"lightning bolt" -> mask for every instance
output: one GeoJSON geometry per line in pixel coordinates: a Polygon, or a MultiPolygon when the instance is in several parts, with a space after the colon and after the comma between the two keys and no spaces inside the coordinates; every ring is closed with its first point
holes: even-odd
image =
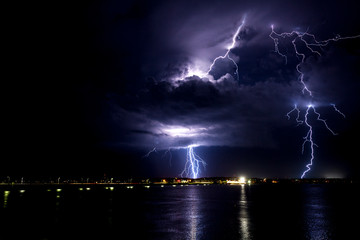
{"type": "Polygon", "coordinates": [[[344,113],[343,113],[338,109],[337,108],[335,104],[330,104],[334,109],[334,110],[344,117],[345,119],[346,117],[344,113]]]}
{"type": "MultiPolygon", "coordinates": [[[[347,37],[342,37],[338,35],[333,38],[321,41],[317,40],[315,35],[307,32],[302,32],[296,31],[280,33],[275,32],[274,25],[271,25],[271,32],[268,36],[274,41],[274,52],[281,56],[281,57],[285,59],[285,65],[288,62],[287,55],[283,54],[279,49],[279,39],[290,38],[294,51],[296,55],[300,60],[296,66],[296,70],[298,74],[298,79],[302,86],[302,92],[303,94],[307,93],[313,99],[313,94],[306,84],[304,80],[305,73],[301,71],[301,67],[305,62],[307,55],[305,48],[309,52],[318,56],[321,57],[321,53],[322,47],[326,46],[331,42],[335,42],[341,40],[360,38],[360,35],[358,35],[347,37]],[[299,43],[303,45],[303,51],[299,50],[299,43]]],[[[313,127],[310,123],[308,119],[311,110],[317,116],[316,120],[322,122],[328,131],[330,131],[333,135],[337,135],[328,125],[325,119],[322,119],[320,114],[312,104],[309,104],[306,109],[304,116],[304,120],[300,120],[300,116],[301,112],[297,105],[295,104],[294,108],[285,115],[290,119],[290,114],[296,111],[296,121],[299,126],[305,123],[308,129],[306,136],[304,137],[304,141],[302,145],[302,153],[304,153],[305,146],[309,144],[310,150],[310,158],[309,162],[306,166],[306,170],[302,173],[301,178],[304,178],[305,176],[311,169],[315,155],[314,152],[314,146],[318,146],[314,143],[313,136],[313,127]]],[[[345,118],[345,114],[338,109],[335,104],[330,104],[334,109],[334,110],[345,118]]]]}
{"type": "Polygon", "coordinates": [[[296,104],[294,107],[291,111],[286,114],[289,120],[290,118],[290,114],[295,111],[297,112],[296,123],[297,121],[298,125],[304,124],[307,126],[308,130],[304,138],[303,137],[304,141],[302,145],[302,154],[304,154],[305,148],[307,144],[309,145],[310,149],[310,158],[309,162],[306,166],[306,170],[302,173],[301,178],[304,178],[305,174],[310,171],[313,164],[314,156],[315,156],[314,151],[314,146],[318,147],[315,143],[313,139],[313,126],[310,124],[309,119],[310,110],[312,110],[315,115],[317,116],[316,120],[322,122],[328,131],[330,131],[333,135],[337,135],[328,125],[325,119],[322,119],[320,114],[316,109],[314,105],[310,104],[309,104],[306,109],[304,116],[304,120],[299,120],[301,111],[299,109],[296,104]]]}
{"type": "MultiPolygon", "coordinates": [[[[164,159],[165,159],[165,158],[168,154],[169,158],[169,164],[171,168],[171,162],[172,158],[171,149],[173,148],[168,148],[164,153],[161,158],[164,159]]],[[[155,146],[153,149],[148,152],[145,155],[144,154],[142,158],[147,158],[154,152],[156,153],[157,151],[155,146]]]]}
{"type": "MultiPolygon", "coordinates": [[[[180,147],[174,148],[176,147],[171,147],[166,150],[162,156],[162,158],[165,158],[168,154],[170,158],[170,166],[171,164],[171,160],[172,156],[171,151],[173,149],[186,149],[187,153],[186,158],[185,168],[184,169],[180,175],[182,177],[188,177],[193,178],[195,179],[199,177],[200,169],[202,165],[205,169],[206,163],[200,156],[199,156],[195,153],[194,149],[197,145],[192,144],[186,147],[180,147]]],[[[142,157],[145,158],[149,157],[151,153],[156,152],[156,147],[155,147],[142,157]]]]}
{"type": "Polygon", "coordinates": [[[195,145],[189,145],[187,148],[187,155],[186,160],[185,167],[182,173],[181,172],[181,177],[186,176],[194,179],[198,178],[200,171],[200,167],[202,164],[204,168],[206,166],[206,162],[194,152],[194,149],[195,145]]]}
{"type": "Polygon", "coordinates": [[[314,107],[311,106],[313,105],[309,105],[306,111],[305,116],[305,123],[308,128],[308,131],[305,137],[304,136],[304,141],[302,145],[302,153],[304,153],[305,144],[308,143],[310,144],[310,161],[306,166],[307,169],[302,173],[301,178],[304,178],[305,174],[312,169],[311,168],[314,158],[314,146],[318,146],[314,143],[312,136],[313,136],[313,127],[309,124],[308,119],[309,109],[314,107]]]}
{"type": "Polygon", "coordinates": [[[165,158],[168,154],[169,156],[169,165],[171,168],[171,162],[172,158],[171,147],[167,149],[164,153],[162,157],[163,158],[165,158]]]}
{"type": "Polygon", "coordinates": [[[360,35],[351,36],[347,37],[342,37],[339,35],[337,35],[333,38],[321,41],[316,40],[315,35],[307,32],[307,31],[303,33],[298,31],[279,33],[275,32],[274,25],[271,25],[271,32],[268,36],[274,41],[274,52],[275,52],[285,59],[285,64],[287,64],[287,56],[279,51],[279,38],[294,38],[291,42],[293,46],[296,56],[300,58],[300,62],[296,65],[296,69],[299,74],[298,78],[300,82],[303,86],[302,93],[307,93],[311,96],[313,96],[311,92],[304,81],[304,74],[301,70],[301,65],[305,63],[306,56],[305,52],[301,52],[298,48],[298,43],[301,42],[305,47],[308,50],[312,53],[322,57],[320,50],[331,42],[335,42],[341,40],[353,39],[360,38],[360,35]]]}
{"type": "MultiPolygon", "coordinates": [[[[337,133],[332,130],[328,125],[326,121],[326,120],[321,118],[321,114],[317,111],[314,105],[310,104],[306,108],[304,116],[304,120],[300,120],[300,116],[301,112],[297,105],[295,104],[293,109],[289,111],[286,115],[289,119],[291,118],[291,114],[296,111],[296,119],[295,119],[298,124],[298,126],[304,124],[307,126],[308,130],[304,138],[303,137],[304,141],[302,145],[302,154],[304,154],[305,148],[306,145],[309,144],[310,150],[310,158],[309,162],[306,166],[307,169],[302,173],[301,178],[305,177],[306,173],[310,171],[313,164],[314,156],[314,146],[318,147],[317,146],[314,141],[313,138],[313,126],[310,124],[309,119],[310,109],[316,116],[316,120],[322,122],[326,129],[333,135],[337,135],[337,133]]],[[[337,112],[345,118],[345,115],[339,110],[337,108],[335,104],[331,104],[335,110],[337,112]]]]}
{"type": "Polygon", "coordinates": [[[293,109],[286,114],[286,115],[288,118],[289,121],[291,117],[290,116],[291,113],[295,111],[297,112],[296,123],[297,121],[298,125],[302,124],[304,122],[301,120],[299,120],[300,116],[300,112],[301,113],[297,106],[297,104],[295,104],[293,109]]]}
{"type": "Polygon", "coordinates": [[[141,158],[148,158],[149,157],[151,153],[156,152],[156,147],[155,147],[146,154],[141,158]]]}
{"type": "Polygon", "coordinates": [[[244,17],[241,24],[237,29],[235,33],[232,38],[232,44],[228,47],[226,52],[224,55],[216,57],[212,62],[207,72],[206,73],[207,75],[211,75],[210,72],[212,71],[215,64],[219,59],[223,59],[227,58],[233,63],[235,67],[235,71],[234,73],[236,76],[238,81],[239,79],[239,74],[238,70],[239,70],[238,66],[236,62],[230,55],[231,50],[235,47],[237,38],[240,33],[241,30],[245,24],[245,17],[244,17]]]}

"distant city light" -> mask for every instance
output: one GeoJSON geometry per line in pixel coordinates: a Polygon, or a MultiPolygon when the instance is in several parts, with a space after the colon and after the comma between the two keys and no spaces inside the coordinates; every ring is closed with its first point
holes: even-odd
{"type": "Polygon", "coordinates": [[[227,180],[227,183],[233,185],[246,184],[246,178],[242,176],[237,179],[239,180],[227,180]]]}
{"type": "Polygon", "coordinates": [[[245,184],[246,182],[246,178],[242,176],[242,177],[239,178],[239,183],[241,184],[245,184]]]}

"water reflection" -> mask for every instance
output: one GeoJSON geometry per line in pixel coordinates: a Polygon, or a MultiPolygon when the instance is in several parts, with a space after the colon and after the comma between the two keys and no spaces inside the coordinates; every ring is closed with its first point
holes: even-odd
{"type": "Polygon", "coordinates": [[[251,239],[251,235],[249,229],[250,221],[249,223],[248,204],[245,188],[245,185],[241,185],[240,206],[239,219],[240,223],[240,227],[239,231],[241,238],[242,239],[249,240],[251,239]]]}
{"type": "Polygon", "coordinates": [[[311,186],[306,189],[306,193],[305,216],[305,220],[306,234],[307,238],[312,239],[330,239],[331,237],[329,220],[327,214],[327,208],[325,200],[324,191],[324,187],[315,186],[311,186]]]}
{"type": "Polygon", "coordinates": [[[8,197],[10,193],[10,191],[4,191],[4,198],[3,207],[6,208],[7,206],[8,201],[8,197]]]}
{"type": "Polygon", "coordinates": [[[188,216],[190,220],[189,225],[190,229],[189,233],[190,233],[189,239],[194,240],[198,239],[199,237],[198,229],[199,221],[199,198],[198,187],[193,187],[189,188],[187,192],[188,196],[187,197],[189,204],[189,216],[188,216]]]}

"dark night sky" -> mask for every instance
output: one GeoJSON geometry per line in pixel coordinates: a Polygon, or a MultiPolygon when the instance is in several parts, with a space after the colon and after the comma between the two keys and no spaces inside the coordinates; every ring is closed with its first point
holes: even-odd
{"type": "Polygon", "coordinates": [[[3,79],[3,136],[5,142],[0,175],[31,176],[87,176],[107,174],[117,176],[178,176],[184,167],[186,150],[181,148],[191,144],[197,144],[196,152],[209,164],[200,176],[237,176],[242,173],[250,177],[299,177],[304,170],[309,158],[309,151],[301,152],[301,146],[307,130],[305,125],[297,126],[295,119],[288,120],[286,114],[296,103],[303,112],[311,101],[329,125],[339,135],[333,136],[313,115],[310,119],[314,127],[314,140],[316,144],[314,166],[308,177],[359,177],[358,152],[360,89],[360,38],[333,42],[319,50],[323,56],[309,55],[302,67],[307,85],[314,93],[312,98],[302,93],[295,68],[298,61],[289,41],[282,42],[281,51],[289,56],[288,64],[274,52],[274,44],[269,35],[273,23],[277,32],[296,30],[315,34],[320,41],[337,36],[352,36],[360,34],[360,17],[356,1],[273,1],[208,1],[135,1],[74,1],[75,3],[54,2],[35,5],[11,6],[7,12],[4,30],[6,59],[5,69],[11,73],[3,79]],[[195,75],[184,78],[191,70],[198,69],[206,72],[215,57],[224,54],[244,16],[246,22],[230,54],[239,66],[239,82],[233,74],[233,65],[227,61],[218,61],[213,68],[215,80],[195,75]],[[330,107],[332,102],[347,115],[345,120],[330,107]],[[147,158],[141,157],[155,147],[158,151],[147,158]],[[171,147],[172,159],[164,152],[171,147]]]}

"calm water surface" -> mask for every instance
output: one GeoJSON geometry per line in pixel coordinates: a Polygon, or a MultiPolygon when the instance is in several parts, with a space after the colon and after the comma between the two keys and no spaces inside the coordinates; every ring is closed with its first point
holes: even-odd
{"type": "Polygon", "coordinates": [[[152,186],[148,188],[141,186],[129,187],[115,184],[112,189],[102,185],[80,186],[44,186],[0,187],[0,239],[317,239],[358,239],[359,233],[360,200],[358,186],[354,184],[306,184],[292,185],[270,184],[268,185],[232,186],[219,185],[195,186],[152,186]]]}

